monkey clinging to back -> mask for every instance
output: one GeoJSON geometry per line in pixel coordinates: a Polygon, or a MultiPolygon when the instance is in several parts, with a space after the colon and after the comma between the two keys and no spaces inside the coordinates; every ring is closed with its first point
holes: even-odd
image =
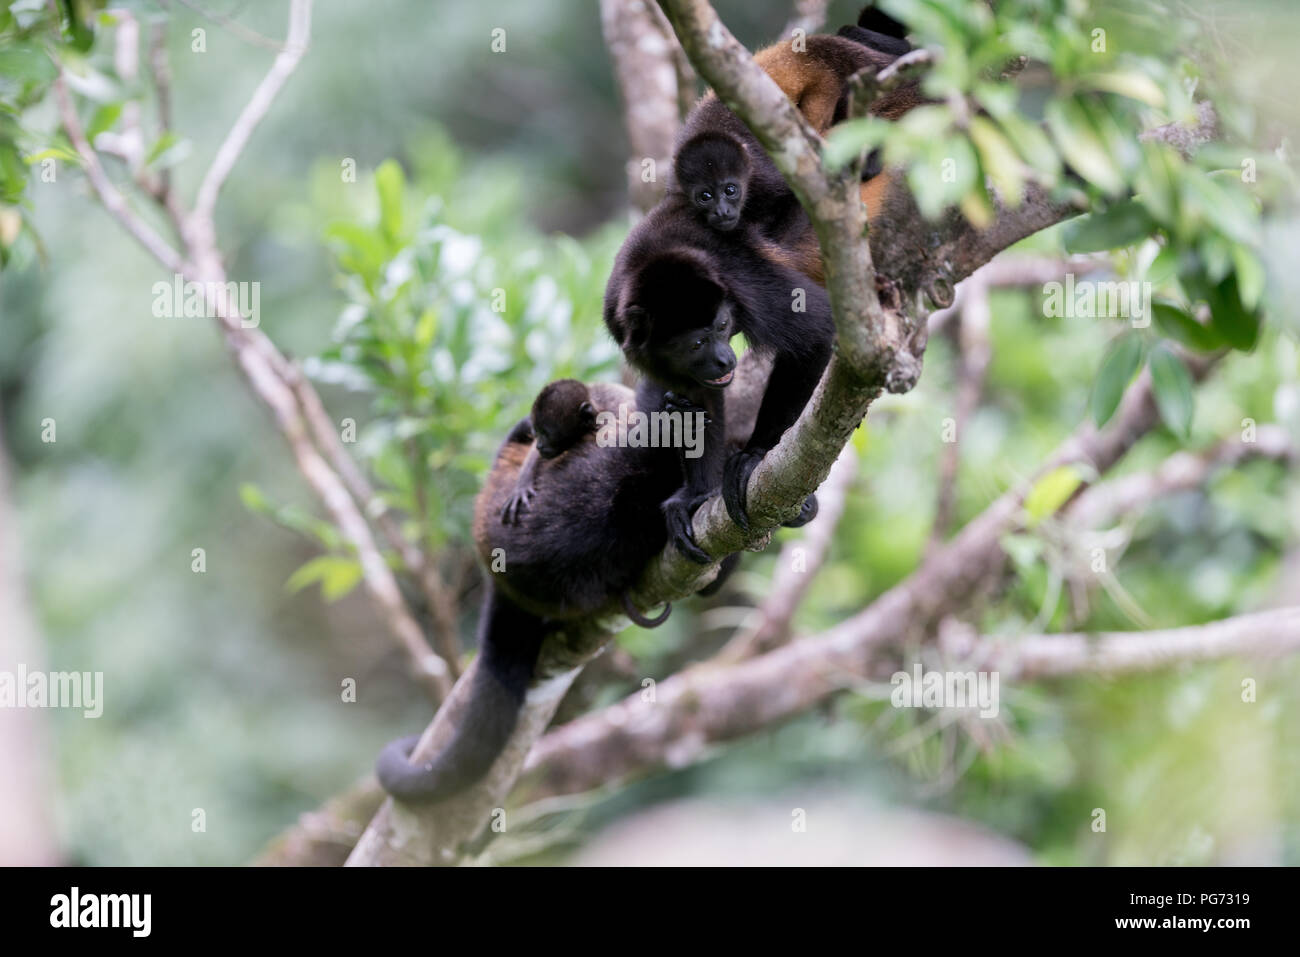
{"type": "Polygon", "coordinates": [[[627,592],[668,539],[660,506],[682,483],[675,449],[603,445],[597,441],[596,424],[600,412],[635,411],[635,395],[624,386],[561,380],[541,390],[530,416],[517,423],[504,442],[475,504],[474,539],[486,571],[485,594],[478,632],[479,658],[467,706],[447,746],[429,761],[414,765],[408,759],[418,735],[387,744],[376,763],[380,783],[395,797],[411,802],[442,800],[474,783],[488,771],[513,731],[544,638],[567,622],[587,615],[618,599],[629,617],[642,627],[654,627],[667,619],[669,607],[653,620],[644,616],[628,601],[627,592]]]}

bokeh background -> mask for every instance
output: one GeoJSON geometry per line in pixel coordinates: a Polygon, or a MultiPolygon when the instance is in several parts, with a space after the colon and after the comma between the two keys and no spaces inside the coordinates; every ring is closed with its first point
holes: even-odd
{"type": "MultiPolygon", "coordinates": [[[[233,864],[248,861],[279,831],[365,774],[383,741],[422,727],[431,715],[387,635],[358,590],[329,601],[315,584],[291,588],[290,577],[321,552],[304,528],[316,507],[264,409],[251,398],[210,322],[154,319],[150,309],[158,268],[94,205],[78,175],[30,187],[43,247],[0,273],[0,406],[22,570],[46,668],[105,672],[104,717],[46,711],[52,830],[67,861],[89,864],[233,864]],[[357,703],[340,702],[340,681],[357,679],[357,703]],[[191,809],[206,810],[207,832],[191,831],[191,809]],[[191,572],[191,551],[206,549],[206,573],[191,572]],[[57,421],[57,442],[41,442],[43,419],[57,421]]],[[[329,363],[341,320],[366,301],[364,238],[339,227],[378,221],[375,169],[393,159],[403,172],[402,214],[420,230],[419,255],[442,257],[439,322],[482,331],[452,343],[412,427],[435,429],[440,496],[429,506],[430,540],[463,555],[467,507],[494,445],[543,382],[566,374],[616,378],[619,358],[600,327],[599,304],[612,256],[628,225],[623,120],[595,4],[528,0],[446,4],[382,0],[316,7],[311,51],[251,142],[224,191],[217,215],[231,277],[262,282],[262,328],[291,355],[314,358],[333,417],[355,416],[372,448],[403,426],[329,363]],[[466,304],[469,289],[510,288],[521,305],[502,321],[466,304]],[[490,57],[487,36],[506,25],[510,56],[490,57]],[[357,183],[340,182],[343,159],[356,160],[357,183]]],[[[720,751],[701,764],[578,801],[519,860],[647,863],[674,852],[702,859],[826,860],[849,849],[861,860],[1007,860],[1057,864],[1300,863],[1300,661],[1214,663],[1124,680],[1082,679],[1002,689],[1008,740],[987,751],[919,716],[892,711],[878,687],[849,692],[829,707],[720,751]],[[790,807],[827,822],[814,848],[789,846],[790,807]],[[1242,677],[1259,681],[1258,703],[1240,702],[1242,677]],[[1108,833],[1090,831],[1092,808],[1108,808],[1108,833]]],[[[1117,578],[1155,628],[1194,623],[1300,599],[1300,493],[1284,465],[1260,460],[1219,474],[1205,489],[1168,497],[1133,518],[1117,578]]],[[[859,434],[860,468],[832,553],[797,621],[801,631],[832,625],[905,576],[923,554],[933,515],[940,445],[936,423],[952,413],[953,346],[937,338],[914,393],[882,399],[859,434]]],[[[995,292],[988,389],[962,445],[957,518],[964,521],[1032,469],[1087,416],[1091,386],[1112,329],[1099,320],[1043,319],[1034,294],[995,292]]],[[[191,152],[172,169],[188,192],[272,56],[185,7],[172,9],[175,116],[191,152]],[[207,53],[189,52],[193,27],[207,29],[207,53]]],[[[1271,324],[1254,353],[1232,356],[1198,395],[1191,447],[1237,433],[1243,418],[1282,425],[1300,442],[1300,354],[1285,321],[1271,324]]],[[[1263,116],[1296,130],[1297,9],[1284,3],[1209,5],[1263,116]]],[[[685,602],[663,629],[620,636],[641,673],[659,678],[717,646],[769,581],[776,550],[747,558],[733,586],[711,603],[685,602]]],[[[1052,586],[1050,558],[1030,547],[1005,592],[991,596],[975,620],[988,631],[1013,634],[1035,622],[1052,586]]],[[[722,18],[750,46],[775,37],[790,14],[786,2],[719,0],[722,18]]],[[[1269,315],[1295,318],[1285,276],[1300,255],[1300,228],[1274,223],[1269,315]]],[[[268,37],[283,36],[284,4],[208,3],[268,37]]],[[[1147,470],[1184,443],[1163,429],[1141,442],[1119,471],[1147,470]]],[[[1099,592],[1084,628],[1139,628],[1122,603],[1099,592]]],[[[472,635],[477,594],[472,571],[462,583],[462,629],[472,635]]],[[[852,22],[857,3],[834,2],[828,23],[852,22]]],[[[1034,238],[1037,249],[1057,249],[1055,233],[1034,238]]]]}

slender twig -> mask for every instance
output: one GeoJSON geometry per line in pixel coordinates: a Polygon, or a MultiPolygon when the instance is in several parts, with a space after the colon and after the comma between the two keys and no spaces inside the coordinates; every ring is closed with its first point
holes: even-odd
{"type": "MultiPolygon", "coordinates": [[[[226,277],[218,252],[211,207],[202,216],[197,205],[185,233],[186,253],[184,258],[135,213],[105,173],[98,156],[87,140],[67,90],[61,65],[53,86],[62,124],[83,164],[94,191],[111,215],[161,264],[188,281],[202,282],[208,311],[216,319],[242,373],[257,396],[270,409],[293,454],[299,470],[325,506],[347,543],[353,548],[362,567],[362,581],[388,627],[411,660],[415,674],[437,699],[445,698],[451,690],[451,666],[431,649],[406,605],[399,588],[347,483],[330,465],[312,441],[313,431],[304,406],[323,416],[318,399],[306,383],[294,389],[291,364],[259,329],[245,328],[243,319],[228,300],[226,277]],[[308,394],[315,402],[299,401],[308,394]]],[[[243,133],[226,137],[223,150],[241,148],[292,68],[279,57],[270,73],[280,79],[260,84],[238,122],[244,125],[243,133]]],[[[311,0],[293,0],[289,33],[299,41],[293,64],[305,49],[310,20],[311,0]]],[[[332,429],[314,431],[327,450],[340,440],[332,429]]],[[[238,157],[237,149],[224,160],[213,164],[213,169],[230,168],[238,157]]],[[[213,178],[212,201],[225,173],[213,178]]]]}
{"type": "Polygon", "coordinates": [[[197,228],[210,231],[218,193],[258,125],[305,53],[309,42],[312,4],[310,0],[291,0],[287,39],[277,55],[271,67],[226,135],[196,193],[192,221],[197,228]]]}
{"type": "MultiPolygon", "coordinates": [[[[166,45],[167,33],[166,23],[160,21],[152,24],[150,34],[149,57],[151,76],[156,98],[157,120],[156,135],[160,141],[171,134],[173,130],[172,94],[171,90],[172,76],[166,45]]],[[[166,211],[178,236],[184,236],[186,213],[175,192],[170,168],[165,166],[158,171],[151,193],[155,199],[166,211]]]]}
{"type": "Polygon", "coordinates": [[[287,379],[294,391],[317,446],[323,451],[354,498],[364,509],[421,588],[434,622],[434,648],[447,664],[453,680],[460,675],[459,660],[461,649],[457,629],[456,600],[433,561],[403,534],[394,516],[351,456],[346,452],[317,392],[309,384],[296,363],[290,363],[287,379]]]}
{"type": "Polygon", "coordinates": [[[207,10],[192,0],[179,0],[180,3],[206,19],[218,24],[240,39],[251,44],[275,51],[282,51],[289,43],[288,39],[283,43],[273,38],[267,37],[247,27],[228,16],[207,10]]]}
{"type": "Polygon", "coordinates": [[[1294,463],[1300,456],[1285,428],[1267,424],[1258,426],[1252,441],[1237,437],[1224,440],[1199,453],[1183,451],[1173,454],[1152,471],[1136,473],[1094,486],[1078,497],[1067,512],[1068,523],[1073,527],[1089,529],[1104,527],[1121,516],[1132,513],[1176,493],[1202,487],[1218,470],[1235,467],[1246,460],[1261,458],[1294,463]]]}
{"type": "Polygon", "coordinates": [[[134,212],[122,194],[106,175],[98,156],[88,142],[68,93],[63,72],[53,80],[53,88],[62,124],[81,161],[95,194],[111,216],[159,262],[174,273],[184,273],[187,267],[180,253],[166,242],[159,234],[134,212]]]}
{"type": "Polygon", "coordinates": [[[959,315],[957,335],[959,349],[958,378],[952,427],[952,439],[942,444],[939,468],[937,501],[928,547],[931,551],[946,539],[954,518],[957,480],[961,458],[961,443],[966,428],[978,405],[991,355],[989,339],[990,310],[988,281],[984,277],[986,267],[967,279],[964,285],[963,306],[959,315]]]}

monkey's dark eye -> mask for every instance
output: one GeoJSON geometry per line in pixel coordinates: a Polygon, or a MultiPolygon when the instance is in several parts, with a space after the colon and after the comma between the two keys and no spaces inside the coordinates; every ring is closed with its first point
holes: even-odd
{"type": "Polygon", "coordinates": [[[692,351],[698,351],[704,347],[706,340],[702,338],[695,341],[692,345],[692,351]]]}
{"type": "Polygon", "coordinates": [[[737,193],[737,188],[735,184],[726,184],[724,191],[728,196],[733,196],[737,193]]]}
{"type": "Polygon", "coordinates": [[[706,204],[712,201],[713,197],[711,192],[707,191],[703,191],[696,197],[701,204],[706,204]]]}

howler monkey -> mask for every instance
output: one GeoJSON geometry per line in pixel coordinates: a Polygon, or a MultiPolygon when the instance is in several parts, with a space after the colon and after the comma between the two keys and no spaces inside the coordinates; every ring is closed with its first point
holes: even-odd
{"type": "MultiPolygon", "coordinates": [[[[835,330],[824,290],[820,251],[809,220],[778,170],[745,124],[712,93],[706,94],[685,121],[675,152],[673,178],[665,198],[632,231],[619,254],[606,291],[605,321],[631,364],[647,375],[637,393],[644,408],[678,395],[705,408],[710,418],[702,459],[682,462],[687,481],[664,505],[671,540],[688,556],[703,563],[709,558],[693,539],[691,515],[719,484],[730,516],[742,528],[748,527],[746,488],[751,471],[801,413],[829,358],[835,330]],[[773,367],[748,445],[729,458],[722,441],[726,413],[723,393],[736,363],[728,339],[742,332],[753,347],[773,353],[773,367]]],[[[863,67],[884,68],[906,45],[901,24],[866,9],[851,37],[805,36],[801,49],[785,41],[759,51],[755,58],[819,133],[845,114],[846,80],[863,67]]],[[[904,86],[872,104],[872,113],[893,119],[918,103],[916,88],[904,86]]],[[[816,497],[810,496],[794,524],[803,524],[816,512],[816,497]]],[[[862,194],[870,206],[868,183],[862,194]]]]}
{"type": "MultiPolygon", "coordinates": [[[[742,218],[758,226],[764,237],[778,244],[798,269],[820,283],[824,277],[818,242],[808,219],[786,181],[747,126],[712,93],[706,94],[687,118],[677,142],[670,191],[682,195],[705,224],[718,231],[734,230],[742,218]]],[[[783,41],[756,53],[755,60],[765,69],[820,134],[845,117],[847,108],[846,80],[855,72],[869,66],[879,69],[897,59],[897,51],[911,49],[907,41],[859,26],[843,28],[840,36],[815,35],[804,38],[804,49],[796,52],[791,41],[783,41]]],[[[893,119],[920,102],[915,83],[886,94],[871,105],[870,113],[893,119]]],[[[879,183],[862,187],[870,216],[876,214],[883,191],[879,183]]],[[[869,159],[862,177],[867,181],[882,172],[878,150],[869,159]]],[[[868,7],[860,19],[883,26],[876,17],[888,17],[868,7]]]]}
{"type": "Polygon", "coordinates": [[[669,605],[654,619],[641,615],[626,593],[667,540],[659,505],[682,483],[674,449],[599,444],[594,433],[599,412],[636,411],[636,396],[625,386],[560,380],[541,390],[529,417],[518,422],[501,446],[474,508],[474,540],[486,570],[485,594],[478,632],[479,660],[466,708],[448,744],[429,762],[413,765],[408,759],[419,735],[392,742],[381,751],[375,771],[387,792],[409,803],[440,800],[464,789],[486,774],[513,731],[544,637],[568,621],[588,614],[619,598],[629,618],[644,627],[654,627],[668,618],[669,605]]]}
{"type": "MultiPolygon", "coordinates": [[[[693,539],[691,516],[700,503],[721,485],[728,512],[737,524],[747,529],[746,484],[752,469],[797,418],[829,359],[835,330],[826,291],[796,269],[781,249],[766,241],[751,222],[729,232],[717,232],[700,221],[681,194],[670,194],[632,230],[619,252],[606,290],[604,319],[631,364],[644,374],[636,395],[640,409],[661,409],[665,402],[688,402],[703,408],[708,419],[700,458],[682,458],[685,484],[662,504],[671,540],[688,556],[703,564],[711,560],[693,539]],[[741,332],[753,348],[773,353],[773,365],[748,445],[728,458],[725,442],[725,390],[732,380],[736,361],[729,339],[741,332]]],[[[795,524],[803,524],[815,514],[817,500],[811,495],[795,524]]]]}

